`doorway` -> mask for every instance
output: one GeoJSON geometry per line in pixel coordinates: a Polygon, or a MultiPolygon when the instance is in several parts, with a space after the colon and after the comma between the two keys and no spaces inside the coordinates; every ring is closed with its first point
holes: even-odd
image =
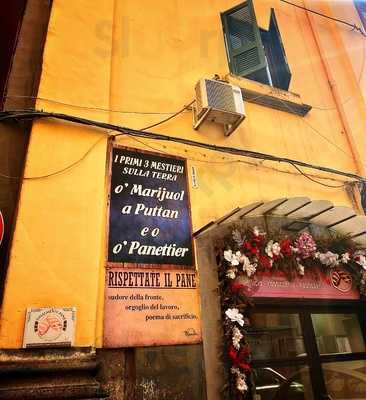
{"type": "Polygon", "coordinates": [[[257,299],[251,317],[251,324],[247,334],[247,340],[251,348],[253,360],[253,377],[256,388],[256,400],[357,400],[366,399],[366,353],[365,318],[362,312],[364,305],[358,301],[318,301],[269,299],[257,299]]]}

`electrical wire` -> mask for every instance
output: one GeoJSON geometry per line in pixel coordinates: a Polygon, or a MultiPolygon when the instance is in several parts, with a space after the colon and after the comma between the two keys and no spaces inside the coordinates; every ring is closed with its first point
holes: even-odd
{"type": "MultiPolygon", "coordinates": [[[[186,155],[182,155],[188,160],[194,162],[204,163],[211,164],[218,164],[222,165],[223,164],[245,164],[256,168],[259,166],[263,168],[269,169],[277,172],[289,174],[297,174],[292,172],[288,170],[283,170],[269,167],[262,165],[264,164],[259,165],[255,163],[250,162],[241,160],[219,161],[205,160],[196,159],[186,155]]],[[[304,176],[313,182],[330,188],[341,188],[345,186],[345,183],[338,185],[328,185],[318,181],[314,178],[300,170],[296,165],[291,165],[296,168],[300,174],[304,176]]],[[[157,152],[166,154],[171,155],[171,153],[156,147],[150,145],[145,142],[134,137],[131,137],[131,139],[151,150],[157,151],[157,152]]],[[[317,177],[320,179],[335,180],[334,178],[317,177]]]]}
{"type": "MultiPolygon", "coordinates": [[[[365,67],[366,57],[366,41],[362,40],[362,58],[360,71],[358,75],[357,80],[358,85],[360,85],[365,67]]],[[[327,107],[317,106],[312,105],[312,108],[318,110],[325,111],[329,111],[337,109],[337,107],[335,106],[327,107]]],[[[343,101],[342,100],[341,105],[345,105],[355,97],[351,95],[343,101]]]]}
{"type": "Polygon", "coordinates": [[[363,29],[358,26],[347,21],[336,18],[330,16],[316,11],[300,5],[293,3],[287,0],[279,0],[282,2],[303,10],[309,12],[313,13],[317,15],[334,21],[345,25],[352,28],[352,30],[353,30],[359,33],[364,37],[366,37],[366,33],[363,30],[363,29]]]}
{"type": "Polygon", "coordinates": [[[33,96],[11,95],[6,95],[5,98],[14,99],[28,99],[44,101],[57,104],[68,106],[79,109],[108,112],[114,113],[129,114],[152,115],[156,114],[157,115],[162,115],[175,114],[175,112],[148,112],[130,111],[111,109],[98,107],[94,107],[79,105],[74,104],[52,99],[41,97],[33,96]]]}
{"type": "MultiPolygon", "coordinates": [[[[362,39],[362,57],[361,66],[357,78],[357,83],[360,85],[363,74],[365,68],[366,54],[366,42],[362,39]]],[[[332,19],[333,20],[334,18],[314,11],[290,2],[289,1],[281,0],[285,3],[292,5],[303,10],[311,12],[326,18],[332,19]]],[[[323,111],[329,111],[334,110],[338,107],[334,106],[322,106],[312,105],[312,109],[323,111]]],[[[347,26],[351,27],[353,32],[355,29],[355,25],[345,21],[334,19],[338,22],[344,22],[347,26]]],[[[351,95],[341,103],[344,105],[355,97],[351,95]]],[[[363,32],[361,28],[358,28],[358,32],[363,32]]],[[[366,38],[366,34],[363,33],[362,36],[366,38]]]]}
{"type": "MultiPolygon", "coordinates": [[[[53,118],[65,121],[76,123],[87,126],[92,126],[100,128],[119,132],[127,136],[145,138],[153,140],[174,142],[188,146],[203,148],[211,151],[241,156],[254,159],[267,160],[275,162],[285,163],[342,176],[366,183],[366,178],[353,173],[343,171],[332,168],[316,165],[297,160],[254,151],[224,146],[219,146],[177,137],[170,136],[149,132],[136,130],[106,123],[87,119],[70,115],[58,113],[53,113],[40,111],[28,112],[20,110],[19,112],[13,111],[12,112],[6,111],[0,112],[0,121],[15,120],[20,120],[49,118],[53,118]]],[[[117,135],[111,135],[113,138],[117,135]]]]}
{"type": "MultiPolygon", "coordinates": [[[[143,128],[140,129],[143,131],[145,131],[151,128],[155,127],[164,123],[172,119],[180,114],[189,108],[195,101],[196,100],[192,100],[189,104],[186,105],[181,109],[172,115],[158,122],[147,126],[143,128]]],[[[116,136],[118,136],[117,134],[116,136]]]]}
{"type": "MultiPolygon", "coordinates": [[[[87,158],[87,157],[91,152],[97,145],[100,142],[105,139],[105,136],[103,136],[97,140],[83,155],[82,157],[69,165],[59,170],[52,172],[48,174],[44,175],[29,177],[23,177],[23,180],[37,180],[51,177],[59,175],[72,169],[78,165],[87,158]]],[[[12,180],[18,180],[22,177],[18,177],[10,176],[0,173],[0,177],[12,180]]]]}
{"type": "Polygon", "coordinates": [[[302,171],[297,165],[293,164],[291,164],[299,173],[311,181],[320,185],[330,188],[343,188],[344,186],[344,184],[340,185],[332,185],[326,184],[322,182],[316,180],[311,177],[302,171]]]}
{"type": "MultiPolygon", "coordinates": [[[[345,154],[348,157],[353,159],[352,155],[348,153],[342,148],[332,141],[317,129],[309,123],[306,119],[303,118],[300,120],[316,133],[334,147],[338,150],[345,154]]],[[[290,112],[292,113],[294,112],[290,105],[285,102],[280,98],[278,98],[283,104],[283,105],[287,107],[290,112]]]]}

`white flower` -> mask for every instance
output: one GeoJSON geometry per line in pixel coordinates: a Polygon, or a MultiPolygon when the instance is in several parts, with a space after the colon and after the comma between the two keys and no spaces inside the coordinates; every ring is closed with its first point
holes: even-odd
{"type": "Polygon", "coordinates": [[[241,392],[241,393],[245,393],[248,389],[245,379],[245,375],[243,374],[239,374],[238,376],[237,374],[236,384],[237,390],[241,392]]]}
{"type": "Polygon", "coordinates": [[[237,322],[240,326],[243,326],[244,325],[244,321],[243,316],[239,311],[237,308],[229,309],[231,308],[227,309],[225,313],[228,318],[233,322],[237,322]]]}
{"type": "Polygon", "coordinates": [[[250,264],[249,262],[249,266],[248,264],[244,270],[244,266],[243,269],[247,274],[248,277],[251,277],[254,273],[255,275],[257,264],[250,264]]]}
{"type": "Polygon", "coordinates": [[[366,269],[366,260],[365,253],[362,251],[356,251],[354,254],[353,258],[355,262],[361,266],[362,266],[362,268],[366,269]]]}
{"type": "Polygon", "coordinates": [[[240,331],[237,327],[234,327],[233,330],[232,342],[235,349],[239,350],[240,348],[240,341],[243,337],[243,336],[240,331]]]}
{"type": "Polygon", "coordinates": [[[241,255],[240,251],[237,251],[235,254],[231,251],[233,250],[228,250],[224,251],[224,256],[225,260],[231,263],[231,266],[235,266],[239,265],[239,261],[241,257],[241,255]]]}
{"type": "Polygon", "coordinates": [[[296,247],[291,246],[291,249],[294,254],[296,254],[298,252],[298,248],[296,247]]]}
{"type": "Polygon", "coordinates": [[[243,271],[246,272],[248,277],[249,277],[255,273],[256,271],[256,266],[255,264],[251,264],[249,258],[244,255],[243,255],[240,260],[241,263],[243,263],[243,271]]]}
{"type": "Polygon", "coordinates": [[[318,257],[321,263],[327,266],[333,267],[339,264],[338,255],[329,251],[325,252],[327,253],[319,253],[318,257]]]}
{"type": "Polygon", "coordinates": [[[265,250],[266,254],[271,258],[273,258],[273,250],[272,252],[273,242],[274,244],[273,240],[270,240],[267,244],[265,250]]]}
{"type": "Polygon", "coordinates": [[[231,367],[231,368],[230,370],[232,374],[240,374],[240,372],[239,368],[235,367],[231,367]]]}
{"type": "Polygon", "coordinates": [[[298,273],[303,276],[305,271],[305,267],[303,265],[298,263],[298,273]]]}
{"type": "Polygon", "coordinates": [[[272,250],[273,254],[277,256],[280,255],[281,249],[280,244],[278,242],[274,242],[276,243],[273,243],[272,250]]]}
{"type": "Polygon", "coordinates": [[[234,269],[230,269],[226,272],[226,276],[230,279],[235,279],[236,277],[236,270],[234,269]]]}
{"type": "Polygon", "coordinates": [[[256,237],[261,235],[263,236],[267,234],[259,229],[261,228],[258,228],[256,225],[253,229],[253,233],[255,237],[256,235],[256,237]]]}
{"type": "Polygon", "coordinates": [[[272,259],[275,254],[276,256],[280,255],[281,248],[279,243],[272,240],[270,240],[267,244],[265,250],[266,254],[272,259]]]}
{"type": "Polygon", "coordinates": [[[346,264],[346,262],[347,264],[349,260],[350,262],[350,254],[347,252],[341,255],[341,262],[346,264]]]}

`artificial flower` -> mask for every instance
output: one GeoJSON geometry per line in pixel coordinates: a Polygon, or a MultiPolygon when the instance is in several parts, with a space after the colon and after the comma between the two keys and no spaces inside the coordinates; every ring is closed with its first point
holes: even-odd
{"type": "Polygon", "coordinates": [[[266,254],[271,258],[273,258],[273,254],[272,250],[273,242],[274,244],[273,240],[270,240],[267,244],[265,250],[266,254]]]}
{"type": "Polygon", "coordinates": [[[246,272],[247,276],[249,277],[255,273],[256,271],[256,264],[251,264],[251,263],[248,257],[244,256],[242,257],[243,263],[243,271],[246,272]]]}
{"type": "Polygon", "coordinates": [[[270,240],[267,244],[267,245],[265,249],[266,254],[271,258],[275,259],[273,260],[277,260],[280,258],[281,248],[279,243],[272,240],[270,240]]]}
{"type": "Polygon", "coordinates": [[[259,263],[266,269],[271,269],[273,265],[273,260],[266,256],[262,255],[260,256],[259,257],[259,263]]]}
{"type": "Polygon", "coordinates": [[[356,251],[353,256],[353,260],[358,264],[364,269],[366,269],[366,257],[364,252],[362,251],[356,251]]]}
{"type": "Polygon", "coordinates": [[[251,371],[251,367],[249,363],[248,362],[250,355],[250,351],[248,346],[246,345],[242,347],[241,347],[239,351],[236,350],[233,345],[230,345],[228,352],[228,355],[235,367],[237,367],[243,371],[245,372],[249,372],[251,371]]]}
{"type": "Polygon", "coordinates": [[[305,267],[301,264],[299,263],[297,264],[298,270],[299,275],[304,276],[305,271],[305,267]]]}
{"type": "Polygon", "coordinates": [[[245,379],[245,375],[243,374],[238,374],[237,376],[236,383],[236,387],[239,392],[244,393],[245,393],[248,389],[245,379]]]}
{"type": "Polygon", "coordinates": [[[247,241],[243,243],[243,247],[244,251],[248,256],[258,256],[259,254],[259,249],[254,242],[253,245],[251,242],[247,241]]]}
{"type": "Polygon", "coordinates": [[[240,311],[236,308],[229,309],[231,308],[227,309],[225,313],[228,318],[233,322],[237,322],[240,326],[244,326],[244,322],[243,315],[239,312],[240,311]]]}
{"type": "Polygon", "coordinates": [[[243,238],[239,230],[238,229],[234,229],[232,233],[233,240],[237,243],[238,246],[242,246],[243,242],[244,244],[245,237],[243,238]]]}
{"type": "Polygon", "coordinates": [[[235,279],[236,277],[236,271],[238,270],[234,269],[230,269],[226,272],[226,276],[230,279],[235,279]]]}
{"type": "Polygon", "coordinates": [[[257,237],[260,236],[265,236],[266,234],[265,232],[260,230],[261,229],[256,226],[254,226],[253,229],[253,235],[257,237]]]}
{"type": "Polygon", "coordinates": [[[227,250],[225,251],[224,252],[224,256],[225,260],[231,263],[231,266],[235,266],[239,265],[239,261],[241,256],[240,250],[235,253],[232,252],[232,250],[227,250]]]}
{"type": "Polygon", "coordinates": [[[290,239],[285,239],[281,241],[280,242],[280,249],[283,256],[288,257],[292,256],[293,252],[293,249],[292,244],[290,239]]]}
{"type": "Polygon", "coordinates": [[[334,253],[330,251],[325,252],[327,253],[319,253],[317,256],[322,264],[331,267],[333,267],[339,264],[339,259],[338,261],[339,255],[334,253]]]}
{"type": "Polygon", "coordinates": [[[342,263],[347,264],[350,260],[351,258],[349,252],[347,252],[341,255],[341,261],[342,263]]]}
{"type": "Polygon", "coordinates": [[[233,328],[232,337],[232,342],[235,349],[239,350],[240,348],[240,341],[243,337],[242,332],[241,334],[240,330],[236,327],[233,328]]]}
{"type": "Polygon", "coordinates": [[[308,232],[304,232],[300,234],[295,243],[295,245],[297,249],[297,254],[300,258],[305,259],[313,257],[316,251],[317,247],[315,242],[312,236],[308,232]]]}
{"type": "Polygon", "coordinates": [[[240,283],[233,283],[230,285],[230,289],[232,293],[237,293],[242,290],[245,290],[246,288],[246,286],[240,283]]]}

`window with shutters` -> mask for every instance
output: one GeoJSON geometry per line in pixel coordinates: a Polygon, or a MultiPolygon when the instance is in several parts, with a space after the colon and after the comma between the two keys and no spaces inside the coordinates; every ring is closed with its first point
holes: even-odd
{"type": "Polygon", "coordinates": [[[252,2],[252,0],[249,0],[221,14],[224,32],[225,44],[228,57],[230,70],[233,74],[261,82],[284,90],[288,89],[291,77],[291,73],[287,61],[275,14],[273,8],[271,12],[269,30],[260,29],[258,26],[252,2]]]}

